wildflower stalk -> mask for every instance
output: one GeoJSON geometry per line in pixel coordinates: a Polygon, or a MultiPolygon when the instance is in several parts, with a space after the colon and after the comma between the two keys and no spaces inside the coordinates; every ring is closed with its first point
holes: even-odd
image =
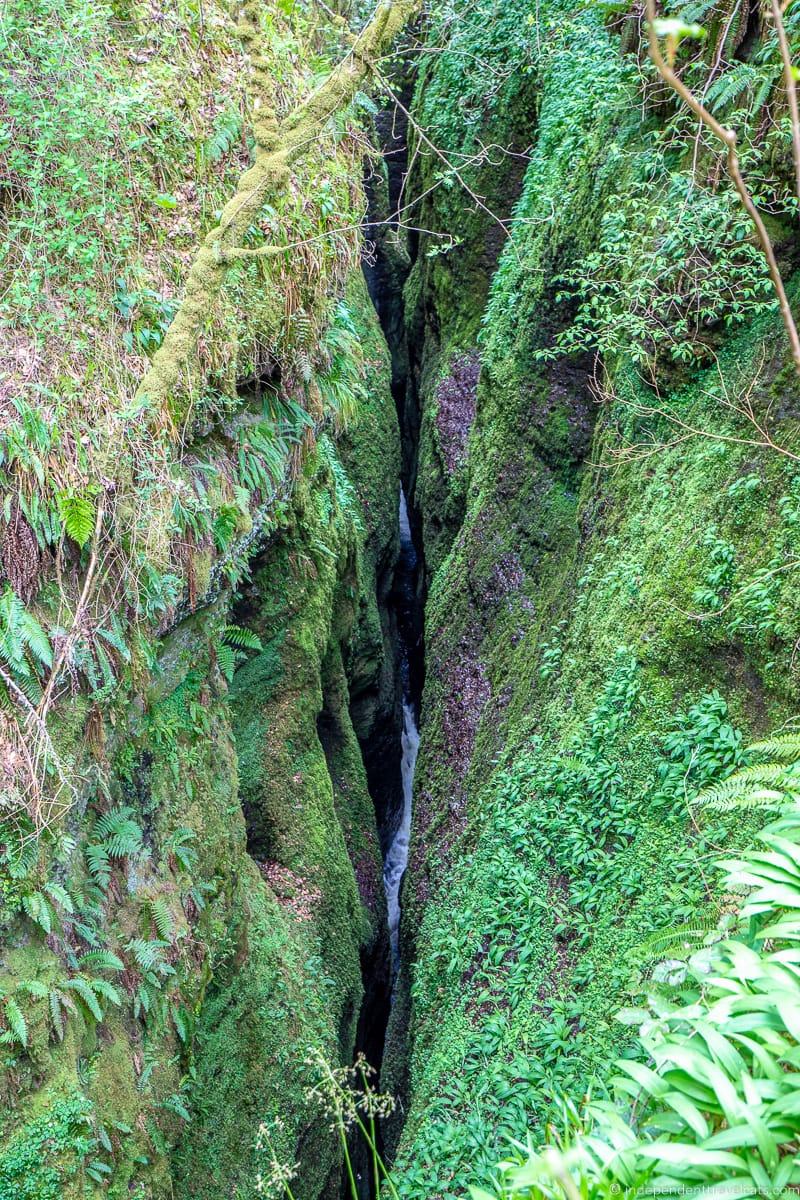
{"type": "Polygon", "coordinates": [[[323,1055],[315,1049],[307,1061],[318,1073],[321,1082],[307,1090],[307,1098],[319,1104],[332,1119],[331,1129],[338,1131],[344,1150],[345,1164],[353,1200],[358,1200],[358,1190],[347,1138],[348,1131],[355,1127],[368,1145],[377,1195],[383,1186],[392,1200],[400,1199],[386,1164],[378,1151],[376,1118],[389,1115],[394,1110],[394,1100],[389,1096],[379,1094],[373,1090],[368,1077],[375,1073],[361,1054],[352,1067],[332,1068],[323,1055]],[[354,1080],[360,1080],[361,1088],[354,1086],[354,1080]]]}

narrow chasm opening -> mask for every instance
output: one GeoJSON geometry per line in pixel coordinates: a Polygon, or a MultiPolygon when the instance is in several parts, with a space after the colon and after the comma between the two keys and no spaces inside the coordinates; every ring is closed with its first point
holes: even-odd
{"type": "MultiPolygon", "coordinates": [[[[405,491],[401,485],[398,498],[399,554],[386,606],[394,641],[397,706],[393,736],[381,735],[381,753],[392,759],[381,768],[368,745],[363,747],[365,760],[370,763],[370,790],[377,814],[383,859],[383,879],[388,931],[388,953],[385,939],[370,953],[362,955],[363,1002],[358,1024],[356,1048],[380,1075],[395,982],[400,966],[401,940],[402,884],[408,860],[413,808],[413,783],[419,740],[418,727],[424,668],[420,590],[420,554],[415,543],[405,491]]],[[[376,1200],[376,1191],[368,1150],[359,1137],[352,1137],[351,1156],[361,1200],[376,1200]]],[[[346,1173],[342,1173],[341,1196],[349,1200],[353,1187],[346,1173]]],[[[385,1157],[379,1123],[377,1129],[378,1152],[385,1157]]],[[[324,713],[320,725],[321,740],[325,743],[324,713]]]]}
{"type": "MultiPolygon", "coordinates": [[[[397,252],[395,214],[407,165],[405,122],[401,113],[384,112],[375,118],[387,171],[382,178],[376,173],[365,180],[370,212],[369,249],[363,264],[368,290],[391,355],[391,388],[397,411],[402,447],[402,481],[397,493],[399,552],[389,587],[381,602],[393,649],[395,702],[392,719],[371,733],[361,746],[370,792],[375,807],[383,861],[383,879],[388,935],[379,952],[366,956],[362,962],[364,1001],[359,1021],[356,1048],[380,1074],[393,995],[401,958],[402,887],[408,859],[413,813],[413,783],[419,740],[420,705],[424,680],[424,581],[419,518],[408,498],[413,493],[419,429],[414,382],[408,368],[409,356],[404,318],[403,287],[411,265],[408,257],[397,252]]],[[[362,1200],[375,1200],[376,1188],[366,1146],[354,1137],[350,1149],[362,1200]]],[[[351,1197],[351,1182],[343,1173],[341,1195],[351,1197]]],[[[379,1124],[377,1131],[379,1153],[385,1158],[379,1124]]]]}

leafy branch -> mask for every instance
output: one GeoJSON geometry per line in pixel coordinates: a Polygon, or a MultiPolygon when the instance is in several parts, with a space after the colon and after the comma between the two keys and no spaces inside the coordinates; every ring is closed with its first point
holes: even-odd
{"type": "MultiPolygon", "coordinates": [[[[687,25],[679,20],[658,20],[655,0],[646,0],[647,29],[649,54],[660,76],[725,147],[728,174],[754,227],[765,258],[779,306],[796,370],[800,375],[800,337],[788,300],[772,241],[741,171],[738,153],[736,131],[719,122],[673,69],[678,43],[685,38],[703,37],[705,32],[696,25],[687,25]],[[662,52],[659,38],[665,38],[666,58],[662,52]]],[[[771,0],[772,16],[777,30],[791,119],[793,156],[795,166],[797,198],[800,205],[800,125],[794,72],[780,4],[775,0],[771,0]]]]}

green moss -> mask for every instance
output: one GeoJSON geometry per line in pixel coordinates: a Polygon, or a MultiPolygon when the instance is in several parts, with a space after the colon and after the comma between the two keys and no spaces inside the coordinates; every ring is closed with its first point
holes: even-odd
{"type": "MultiPolygon", "coordinates": [[[[672,368],[659,359],[655,389],[637,372],[634,353],[605,356],[604,406],[597,408],[590,387],[591,359],[551,351],[560,331],[571,328],[575,313],[556,299],[562,274],[587,261],[622,195],[638,196],[636,176],[652,149],[653,128],[640,120],[637,75],[600,17],[586,13],[573,18],[555,3],[540,11],[542,42],[530,61],[538,92],[537,125],[513,237],[501,258],[482,319],[482,370],[463,492],[463,518],[443,533],[435,522],[450,495],[436,460],[436,390],[442,345],[449,351],[463,324],[425,332],[420,495],[435,503],[426,528],[433,572],[426,616],[427,667],[409,877],[404,885],[404,968],[390,1031],[387,1083],[400,1091],[408,1113],[399,1148],[396,1182],[403,1196],[462,1195],[470,1184],[488,1183],[508,1143],[556,1116],[561,1093],[576,1101],[628,1039],[613,1015],[641,985],[634,954],[651,931],[703,917],[715,900],[704,884],[703,865],[710,846],[746,837],[747,822],[696,823],[686,804],[711,773],[735,766],[742,737],[781,725],[796,709],[800,684],[795,660],[797,574],[790,569],[797,509],[797,474],[789,458],[757,448],[724,401],[744,392],[796,412],[796,388],[775,346],[775,316],[756,314],[746,325],[714,333],[715,365],[672,368]],[[655,406],[709,435],[683,438],[655,406]]],[[[413,280],[415,311],[435,310],[447,291],[446,268],[438,264],[413,280]]],[[[470,37],[479,44],[485,8],[453,33],[453,53],[470,37]]],[[[638,248],[628,264],[630,278],[646,277],[652,248],[638,248]]],[[[796,453],[799,433],[793,416],[780,426],[788,449],[796,453]]],[[[643,220],[657,222],[665,196],[654,189],[643,220]]],[[[444,127],[458,122],[458,101],[442,99],[444,127]]],[[[483,66],[464,67],[478,84],[483,66]]]]}
{"type": "Polygon", "coordinates": [[[366,725],[380,706],[384,677],[389,673],[378,601],[380,572],[393,567],[396,539],[393,497],[386,487],[386,471],[398,471],[397,425],[387,383],[387,363],[358,286],[350,300],[362,323],[370,388],[340,450],[325,436],[308,460],[279,530],[254,564],[252,581],[242,592],[236,618],[258,633],[264,648],[237,671],[229,696],[239,767],[239,798],[246,818],[250,861],[239,862],[224,933],[214,948],[213,981],[199,1017],[195,1116],[176,1155],[177,1194],[216,1200],[221,1188],[243,1197],[255,1196],[259,1156],[253,1145],[260,1121],[280,1120],[276,1146],[287,1161],[300,1163],[296,1195],[310,1198],[338,1187],[339,1147],[319,1113],[305,1098],[307,1050],[318,1045],[334,1063],[350,1060],[362,994],[360,955],[374,946],[383,924],[375,815],[350,714],[350,679],[363,697],[370,696],[366,725]]]}

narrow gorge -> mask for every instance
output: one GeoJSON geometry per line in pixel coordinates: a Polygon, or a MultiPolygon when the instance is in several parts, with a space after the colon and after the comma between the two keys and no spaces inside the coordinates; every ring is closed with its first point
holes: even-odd
{"type": "Polygon", "coordinates": [[[569,5],[565,0],[275,0],[112,0],[6,0],[0,33],[0,1200],[607,1200],[608,1196],[789,1197],[800,1188],[800,921],[800,340],[797,336],[800,6],[738,1],[569,5]]]}

